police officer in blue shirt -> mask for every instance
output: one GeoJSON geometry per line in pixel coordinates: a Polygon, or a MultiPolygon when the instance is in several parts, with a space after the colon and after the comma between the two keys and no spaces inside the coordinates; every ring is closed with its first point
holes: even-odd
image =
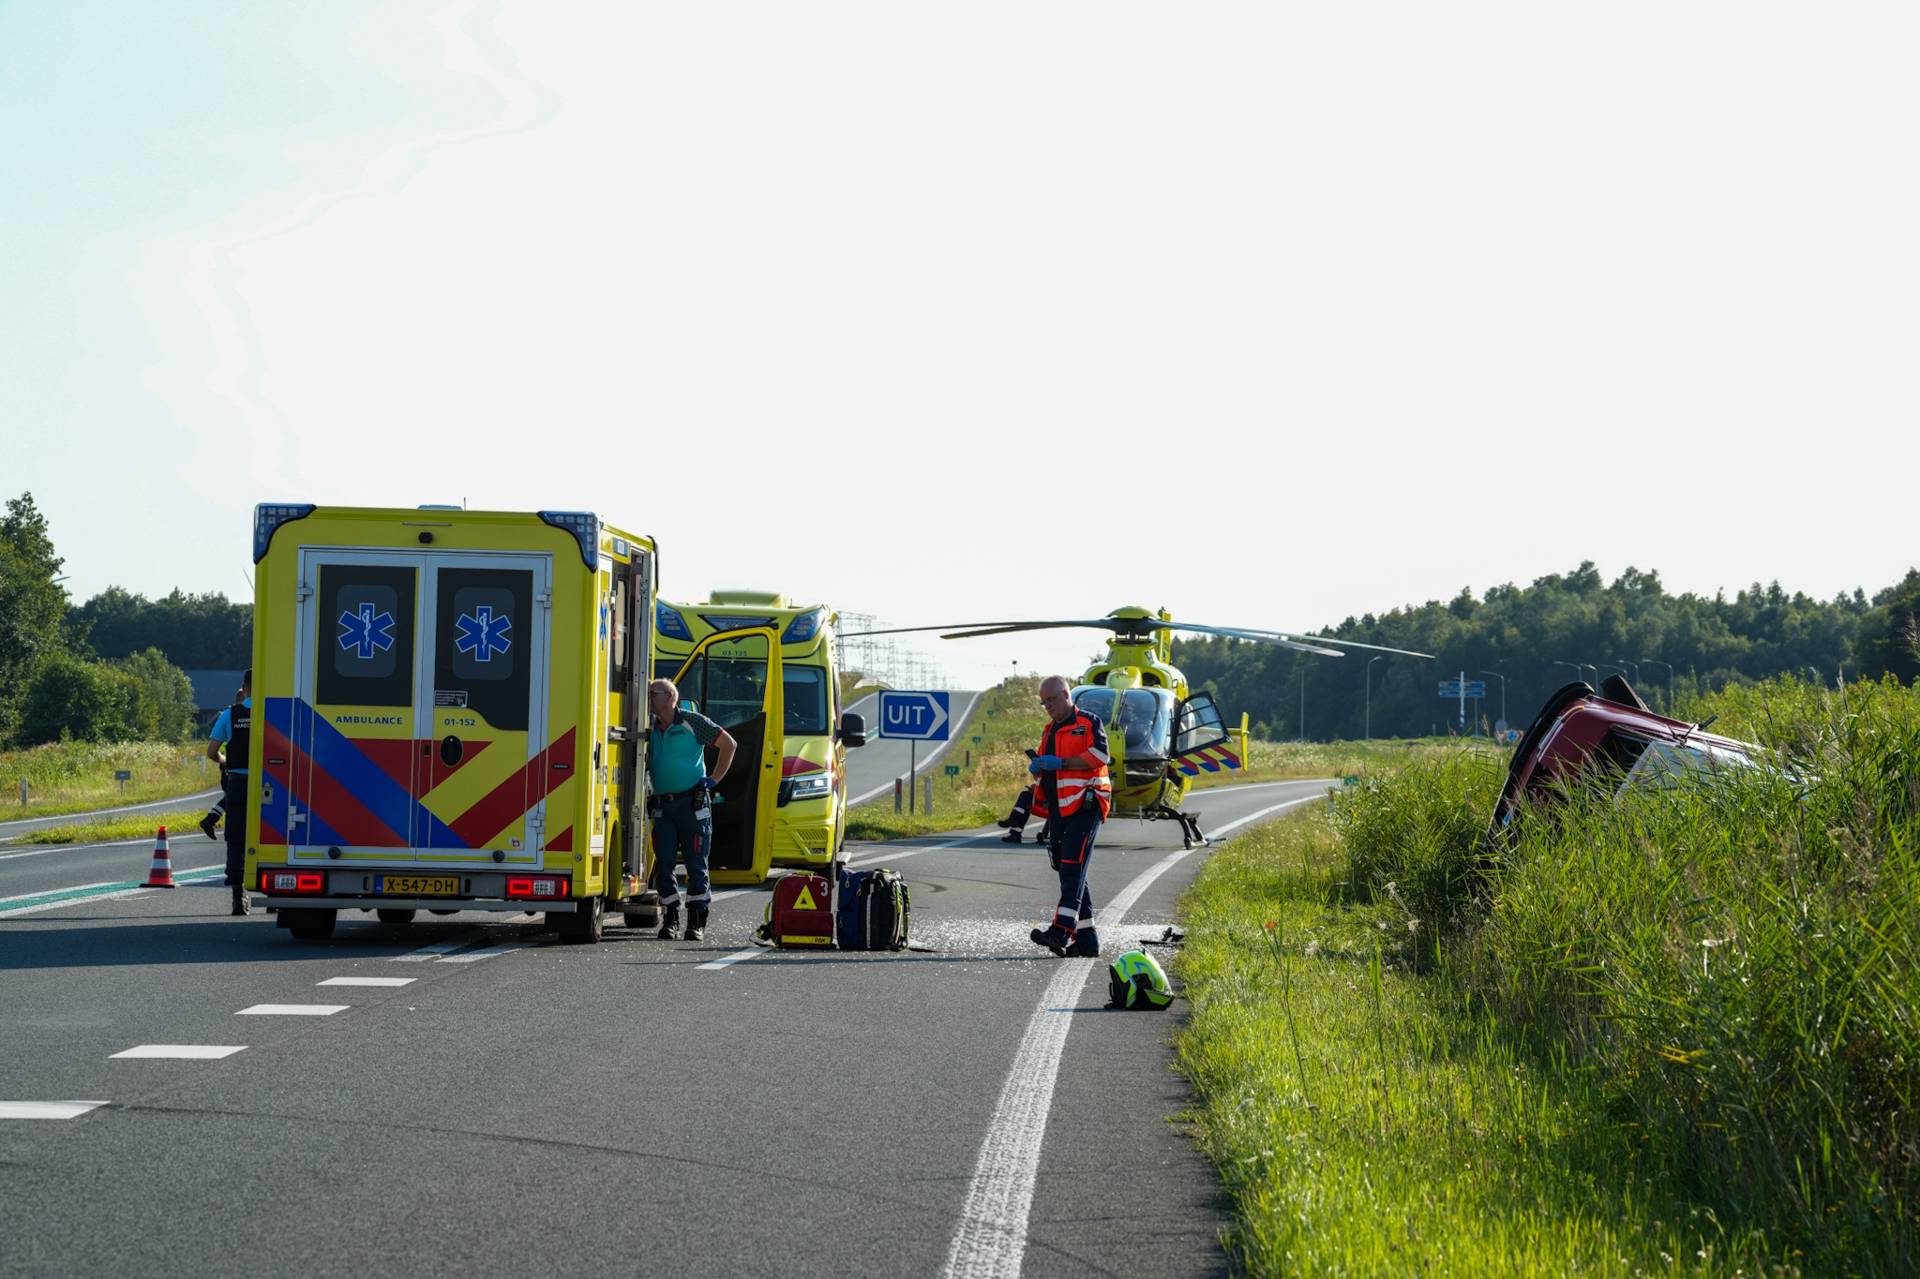
{"type": "Polygon", "coordinates": [[[656,679],[648,687],[650,718],[648,762],[655,867],[652,881],[665,910],[658,937],[669,940],[679,935],[680,901],[675,875],[676,860],[685,860],[688,884],[687,941],[703,941],[711,899],[708,868],[712,831],[711,794],[730,768],[736,749],[735,739],[709,717],[680,708],[678,689],[670,679],[656,679]],[[712,776],[706,773],[705,748],[713,745],[716,757],[712,776]]]}
{"type": "Polygon", "coordinates": [[[224,791],[226,859],[226,882],[232,889],[231,915],[242,916],[251,913],[251,899],[244,881],[244,842],[246,835],[248,762],[251,710],[251,668],[243,674],[237,702],[220,713],[211,730],[205,755],[221,767],[224,791]]]}

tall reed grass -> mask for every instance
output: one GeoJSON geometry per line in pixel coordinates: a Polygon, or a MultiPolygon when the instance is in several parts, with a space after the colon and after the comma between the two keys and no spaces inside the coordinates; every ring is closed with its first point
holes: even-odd
{"type": "Polygon", "coordinates": [[[1693,714],[1720,714],[1713,731],[1755,738],[1774,750],[1769,768],[1726,770],[1664,791],[1618,796],[1582,790],[1523,813],[1513,844],[1490,858],[1481,837],[1501,773],[1469,758],[1418,761],[1341,799],[1334,816],[1348,856],[1345,890],[1353,900],[1391,903],[1402,914],[1410,959],[1439,958],[1442,978],[1520,1032],[1534,1053],[1598,1083],[1607,1121],[1632,1134],[1648,1166],[1668,1169],[1687,1197],[1729,1227],[1759,1234],[1817,1274],[1913,1274],[1920,1266],[1920,701],[1898,684],[1858,684],[1836,693],[1785,680],[1694,704],[1693,714]]]}

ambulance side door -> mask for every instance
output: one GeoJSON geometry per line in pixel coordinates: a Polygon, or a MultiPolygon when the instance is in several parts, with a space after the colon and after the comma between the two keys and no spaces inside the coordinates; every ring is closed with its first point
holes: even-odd
{"type": "Polygon", "coordinates": [[[699,643],[673,679],[683,701],[690,700],[736,739],[737,751],[731,770],[720,786],[721,803],[714,808],[713,869],[740,870],[752,864],[755,848],[770,847],[784,752],[784,672],[777,632],[771,626],[714,633],[699,643]]]}

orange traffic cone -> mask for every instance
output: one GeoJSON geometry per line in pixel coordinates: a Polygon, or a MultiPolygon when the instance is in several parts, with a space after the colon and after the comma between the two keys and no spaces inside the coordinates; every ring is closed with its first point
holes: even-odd
{"type": "Polygon", "coordinates": [[[167,830],[165,826],[159,826],[157,833],[149,877],[144,886],[172,888],[176,886],[172,875],[167,830]]]}

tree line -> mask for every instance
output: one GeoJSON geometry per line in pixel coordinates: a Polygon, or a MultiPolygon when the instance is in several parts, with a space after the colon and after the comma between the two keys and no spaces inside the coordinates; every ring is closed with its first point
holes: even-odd
{"type": "Polygon", "coordinates": [[[177,590],[157,601],[114,587],[73,608],[59,576],[64,560],[56,552],[46,520],[29,493],[8,501],[0,525],[0,748],[56,741],[181,740],[193,727],[194,702],[185,669],[244,669],[251,657],[251,608],[217,595],[188,595],[177,590]]]}
{"type": "Polygon", "coordinates": [[[1892,674],[1910,686],[1920,674],[1915,616],[1920,612],[1920,570],[1869,597],[1860,589],[1825,602],[1758,582],[1731,597],[1667,593],[1656,572],[1628,568],[1609,584],[1590,560],[1570,573],[1545,576],[1527,586],[1499,585],[1479,597],[1464,589],[1452,599],[1346,619],[1326,635],[1434,654],[1434,661],[1393,655],[1377,661],[1364,649],[1337,660],[1228,638],[1175,639],[1174,660],[1195,688],[1210,691],[1232,722],[1246,711],[1263,738],[1356,739],[1371,736],[1418,736],[1459,731],[1457,700],[1441,700],[1437,684],[1460,676],[1486,683],[1486,699],[1467,702],[1471,728],[1484,732],[1501,718],[1504,682],[1506,723],[1523,729],[1552,690],[1578,677],[1592,683],[1616,671],[1626,676],[1658,710],[1723,686],[1787,674],[1820,682],[1892,674]]]}

